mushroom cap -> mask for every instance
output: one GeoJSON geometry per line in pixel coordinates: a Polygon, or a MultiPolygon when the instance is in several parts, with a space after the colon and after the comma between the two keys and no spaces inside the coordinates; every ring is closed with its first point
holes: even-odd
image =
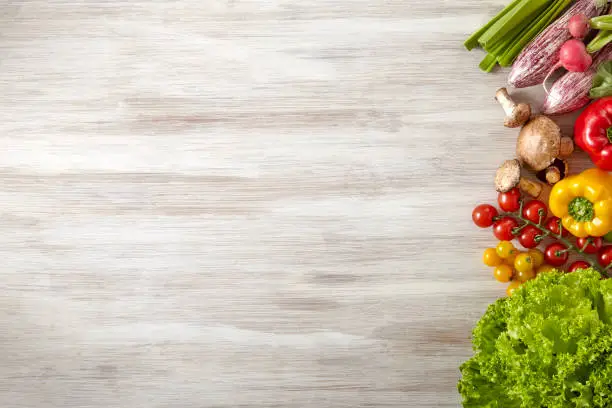
{"type": "Polygon", "coordinates": [[[506,116],[504,123],[504,127],[514,128],[519,127],[526,123],[529,119],[531,115],[531,108],[529,104],[519,103],[514,108],[511,115],[506,116]]]}
{"type": "Polygon", "coordinates": [[[517,141],[517,146],[516,150],[517,156],[521,163],[526,165],[536,171],[540,171],[546,168],[560,155],[561,139],[561,131],[558,125],[554,121],[547,117],[542,115],[538,115],[533,118],[522,128],[517,141]]]}
{"type": "Polygon", "coordinates": [[[515,159],[516,160],[507,160],[498,168],[495,179],[495,183],[496,191],[501,192],[507,192],[518,185],[520,181],[521,175],[521,167],[519,161],[515,159]]]}

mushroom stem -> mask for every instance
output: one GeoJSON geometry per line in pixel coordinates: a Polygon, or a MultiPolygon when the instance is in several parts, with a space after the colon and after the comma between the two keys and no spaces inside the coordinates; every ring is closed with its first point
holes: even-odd
{"type": "Polygon", "coordinates": [[[496,99],[503,108],[506,115],[504,123],[505,127],[514,128],[522,126],[528,121],[531,115],[531,109],[530,105],[523,103],[516,104],[510,96],[506,88],[499,88],[496,93],[496,99]]]}
{"type": "Polygon", "coordinates": [[[521,177],[519,181],[519,188],[526,193],[531,196],[535,198],[539,197],[542,192],[543,188],[542,184],[521,177]]]}
{"type": "Polygon", "coordinates": [[[519,161],[515,159],[516,160],[506,160],[497,170],[495,178],[495,184],[497,192],[507,192],[518,186],[525,193],[534,197],[539,197],[543,190],[543,186],[541,183],[532,181],[521,177],[521,167],[519,161]]]}
{"type": "Polygon", "coordinates": [[[569,167],[567,161],[562,159],[556,158],[550,166],[536,174],[538,180],[543,181],[547,183],[552,186],[558,182],[566,177],[569,172],[569,167]]]}
{"type": "Polygon", "coordinates": [[[555,166],[551,166],[545,170],[545,180],[546,180],[548,184],[553,185],[560,181],[561,179],[561,173],[560,169],[555,166]]]}
{"type": "Polygon", "coordinates": [[[574,150],[574,144],[573,140],[569,137],[562,137],[560,143],[561,141],[560,148],[560,152],[559,157],[562,158],[566,158],[570,156],[573,152],[574,150]]]}
{"type": "Polygon", "coordinates": [[[516,108],[516,103],[512,99],[509,94],[506,87],[497,90],[496,95],[496,99],[503,109],[507,116],[511,116],[516,108]]]}

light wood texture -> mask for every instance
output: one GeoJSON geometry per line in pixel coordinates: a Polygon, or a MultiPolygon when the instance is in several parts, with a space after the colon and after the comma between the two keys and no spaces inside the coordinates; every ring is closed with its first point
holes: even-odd
{"type": "Polygon", "coordinates": [[[0,11],[0,274],[0,407],[165,408],[457,407],[458,364],[470,356],[470,329],[489,303],[505,293],[480,261],[482,249],[495,243],[490,232],[475,229],[469,216],[475,203],[495,201],[492,178],[497,165],[513,155],[516,131],[503,128],[503,113],[492,98],[505,77],[478,72],[481,53],[462,50],[462,39],[501,8],[505,1],[455,0],[346,0],[4,1],[0,11]]]}

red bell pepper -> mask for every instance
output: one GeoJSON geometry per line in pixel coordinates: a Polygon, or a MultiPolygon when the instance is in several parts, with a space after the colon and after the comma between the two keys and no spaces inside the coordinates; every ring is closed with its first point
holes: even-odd
{"type": "Polygon", "coordinates": [[[575,122],[574,129],[574,134],[575,144],[588,153],[595,165],[602,170],[612,171],[612,96],[597,100],[585,109],[575,122]]]}

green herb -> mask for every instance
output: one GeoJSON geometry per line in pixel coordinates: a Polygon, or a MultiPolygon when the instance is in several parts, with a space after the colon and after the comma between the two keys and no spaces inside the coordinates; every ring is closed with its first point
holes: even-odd
{"type": "Polygon", "coordinates": [[[594,53],[600,50],[609,43],[612,39],[612,31],[605,30],[601,30],[591,41],[587,46],[587,53],[594,53]]]}
{"type": "Polygon", "coordinates": [[[609,61],[602,63],[598,66],[596,75],[593,80],[593,85],[591,89],[589,94],[590,98],[595,99],[601,98],[607,96],[612,96],[612,61],[609,61]]]}
{"type": "Polygon", "coordinates": [[[465,407],[550,407],[579,407],[600,408],[612,406],[612,279],[600,280],[601,275],[592,268],[567,274],[558,272],[543,273],[534,280],[524,284],[511,297],[500,299],[490,306],[473,331],[473,343],[475,355],[461,366],[462,378],[458,385],[465,407]]]}

